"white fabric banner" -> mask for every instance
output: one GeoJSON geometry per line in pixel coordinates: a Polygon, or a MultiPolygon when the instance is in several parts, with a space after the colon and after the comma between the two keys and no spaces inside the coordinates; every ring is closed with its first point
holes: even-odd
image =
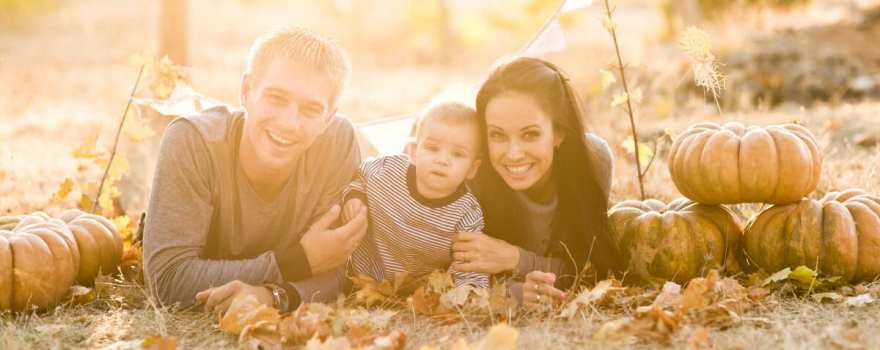
{"type": "Polygon", "coordinates": [[[553,19],[533,40],[529,45],[522,50],[521,54],[527,56],[539,56],[563,50],[567,45],[564,33],[558,19],[553,19]]]}
{"type": "Polygon", "coordinates": [[[575,10],[586,7],[592,4],[592,0],[566,0],[562,6],[560,12],[563,13],[575,10]]]}

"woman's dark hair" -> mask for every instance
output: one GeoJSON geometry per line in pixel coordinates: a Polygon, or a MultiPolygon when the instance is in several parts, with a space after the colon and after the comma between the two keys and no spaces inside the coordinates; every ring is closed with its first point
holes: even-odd
{"type": "Polygon", "coordinates": [[[554,220],[549,255],[570,261],[564,245],[570,252],[577,264],[577,270],[581,269],[589,258],[599,273],[604,273],[613,267],[616,253],[608,238],[607,212],[609,189],[603,176],[611,176],[598,168],[610,168],[610,164],[603,164],[597,157],[597,151],[586,138],[583,117],[579,102],[566,75],[555,65],[540,59],[520,57],[495,67],[481,86],[476,99],[476,108],[480,123],[483,152],[482,165],[475,181],[476,189],[485,215],[486,233],[520,246],[526,242],[522,210],[513,190],[504,181],[492,166],[488,150],[487,123],[485,114],[487,105],[494,97],[511,91],[531,96],[552,120],[554,131],[564,136],[562,143],[555,149],[550,182],[555,185],[558,196],[557,212],[554,220]]]}

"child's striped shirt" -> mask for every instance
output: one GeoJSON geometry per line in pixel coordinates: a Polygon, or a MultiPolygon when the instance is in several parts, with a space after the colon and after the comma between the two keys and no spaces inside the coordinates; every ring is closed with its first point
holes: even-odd
{"type": "Polygon", "coordinates": [[[488,274],[457,272],[450,267],[452,260],[452,236],[458,232],[482,232],[484,225],[482,211],[476,198],[463,183],[454,194],[445,198],[435,199],[424,198],[417,192],[414,166],[406,155],[395,155],[369,160],[362,164],[349,188],[345,192],[345,200],[355,197],[360,197],[369,208],[369,231],[350,259],[355,272],[368,275],[379,281],[393,278],[396,272],[407,272],[411,274],[423,274],[439,269],[448,269],[457,285],[469,284],[479,287],[488,286],[488,274]]]}

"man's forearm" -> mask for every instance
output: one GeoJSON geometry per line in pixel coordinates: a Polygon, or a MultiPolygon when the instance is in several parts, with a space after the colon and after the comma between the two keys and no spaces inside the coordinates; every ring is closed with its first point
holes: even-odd
{"type": "Polygon", "coordinates": [[[179,303],[182,307],[191,306],[195,301],[195,294],[206,289],[219,286],[234,280],[239,280],[248,284],[257,285],[268,282],[277,283],[284,283],[273,254],[269,252],[251,259],[235,260],[211,260],[201,259],[192,254],[186,254],[182,256],[169,256],[164,260],[162,252],[158,252],[151,261],[145,262],[145,275],[148,279],[148,285],[162,302],[166,304],[179,303]]]}

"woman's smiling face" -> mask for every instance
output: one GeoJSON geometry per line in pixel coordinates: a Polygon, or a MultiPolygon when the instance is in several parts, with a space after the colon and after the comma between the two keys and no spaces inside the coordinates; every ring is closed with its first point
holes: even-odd
{"type": "Polygon", "coordinates": [[[533,97],[523,93],[510,91],[492,97],[488,102],[485,109],[489,158],[494,169],[513,190],[520,191],[528,190],[537,184],[548,182],[553,161],[555,147],[561,143],[562,137],[555,131],[551,118],[533,97]]]}

